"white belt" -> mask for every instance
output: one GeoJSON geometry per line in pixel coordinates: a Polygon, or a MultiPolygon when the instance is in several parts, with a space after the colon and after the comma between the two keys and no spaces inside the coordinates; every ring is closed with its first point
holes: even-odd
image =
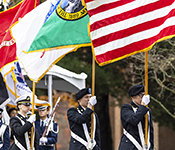
{"type": "Polygon", "coordinates": [[[21,150],[26,150],[26,148],[24,148],[22,144],[15,138],[15,135],[14,137],[15,145],[21,150]]]}
{"type": "MultiPolygon", "coordinates": [[[[84,123],[82,124],[84,132],[87,142],[85,140],[86,144],[86,145],[82,143],[84,145],[85,145],[87,150],[89,150],[93,149],[96,144],[95,137],[96,125],[96,121],[95,114],[93,114],[93,118],[94,122],[93,127],[94,131],[93,129],[93,139],[90,138],[88,130],[86,123],[84,123]]],[[[81,114],[83,113],[79,110],[77,111],[81,114]]],[[[79,136],[74,133],[77,137],[79,136]]],[[[79,137],[79,138],[83,139],[80,137],[79,137]]]]}
{"type": "Polygon", "coordinates": [[[136,146],[138,150],[142,150],[143,148],[141,146],[136,140],[133,136],[124,129],[123,128],[123,132],[130,141],[136,146]]]}
{"type": "Polygon", "coordinates": [[[47,144],[47,145],[44,143],[43,145],[40,141],[39,145],[41,146],[54,146],[54,144],[47,144]]]}
{"type": "Polygon", "coordinates": [[[71,131],[71,136],[85,146],[87,150],[92,150],[96,144],[96,141],[93,139],[89,138],[87,141],[87,142],[82,138],[74,133],[74,132],[71,131]]]}
{"type": "Polygon", "coordinates": [[[87,146],[87,142],[83,139],[71,131],[71,136],[75,139],[81,143],[86,147],[87,146]]]}
{"type": "Polygon", "coordinates": [[[92,148],[96,145],[96,141],[94,139],[92,144],[91,139],[87,140],[89,141],[87,142],[83,139],[71,131],[71,136],[75,139],[81,143],[85,146],[87,150],[92,150],[92,148]],[[90,147],[91,147],[91,148],[90,149],[90,147]]]}
{"type": "MultiPolygon", "coordinates": [[[[142,147],[133,136],[124,129],[123,128],[123,132],[130,141],[135,145],[138,150],[144,150],[146,147],[145,146],[144,133],[143,135],[142,125],[140,121],[138,124],[138,129],[139,135],[142,145],[142,147]]],[[[148,127],[148,148],[150,148],[150,144],[149,140],[150,136],[149,138],[150,131],[148,127]]],[[[133,107],[132,107],[134,112],[136,113],[137,111],[137,109],[133,107]]],[[[150,119],[149,117],[147,118],[150,119]]],[[[148,114],[149,115],[149,111],[148,114]]]]}
{"type": "MultiPolygon", "coordinates": [[[[27,148],[28,149],[30,149],[30,143],[29,139],[28,132],[25,132],[24,135],[25,140],[27,148]]],[[[23,126],[25,123],[22,119],[21,121],[21,118],[17,116],[15,117],[19,118],[19,119],[21,122],[23,126]]],[[[35,138],[35,131],[33,135],[35,138]]],[[[33,129],[35,127],[33,123],[33,129]]],[[[33,143],[35,142],[33,141],[32,141],[33,143]]],[[[34,138],[33,139],[34,141],[34,138]]],[[[17,142],[17,139],[16,140],[17,142]]],[[[18,143],[19,143],[19,142],[18,141],[18,143]]],[[[16,144],[16,143],[15,142],[15,144],[16,144]]]]}
{"type": "Polygon", "coordinates": [[[3,145],[4,144],[0,144],[0,149],[3,145]]]}

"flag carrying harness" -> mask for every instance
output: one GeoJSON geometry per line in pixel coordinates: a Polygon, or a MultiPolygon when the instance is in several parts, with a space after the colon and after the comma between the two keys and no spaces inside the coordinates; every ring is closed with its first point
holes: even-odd
{"type": "MultiPolygon", "coordinates": [[[[25,132],[24,137],[25,135],[25,140],[27,148],[27,150],[30,150],[30,144],[28,132],[25,132]]],[[[18,145],[16,146],[22,150],[26,150],[26,148],[24,148],[24,146],[19,142],[15,136],[14,134],[15,145],[18,145]]],[[[23,126],[25,123],[24,121],[19,118],[21,117],[16,116],[21,122],[23,126]]],[[[35,136],[35,135],[34,134],[34,136],[35,136]]]]}
{"type": "MultiPolygon", "coordinates": [[[[94,138],[95,138],[96,124],[95,114],[93,114],[94,122],[93,138],[93,142],[92,142],[90,137],[89,134],[88,129],[86,123],[84,123],[82,124],[85,136],[87,141],[86,141],[77,135],[73,132],[71,130],[71,136],[78,141],[84,145],[87,149],[88,150],[90,150],[92,146],[92,149],[96,144],[96,142],[94,138]]],[[[81,114],[82,114],[80,111],[80,110],[77,111],[81,114]]]]}
{"type": "MultiPolygon", "coordinates": [[[[142,126],[141,121],[140,121],[137,126],[138,126],[139,136],[141,141],[142,147],[137,140],[128,132],[124,129],[123,130],[123,134],[125,134],[128,139],[133,143],[138,150],[144,150],[145,148],[145,142],[144,137],[143,130],[142,126]]],[[[150,128],[148,128],[148,150],[150,147],[150,141],[149,143],[150,135],[150,128]]],[[[148,122],[150,122],[150,118],[149,111],[148,112],[148,122]]],[[[136,113],[137,109],[133,107],[132,107],[134,112],[136,113]]]]}

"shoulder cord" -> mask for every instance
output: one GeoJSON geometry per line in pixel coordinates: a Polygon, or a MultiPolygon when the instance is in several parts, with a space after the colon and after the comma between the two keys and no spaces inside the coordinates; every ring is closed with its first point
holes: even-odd
{"type": "MultiPolygon", "coordinates": [[[[56,131],[54,131],[54,119],[53,121],[54,117],[53,115],[51,122],[48,127],[48,129],[46,135],[47,136],[48,135],[50,130],[54,133],[57,134],[59,131],[58,125],[56,131]]],[[[55,116],[55,113],[54,114],[55,116]]]]}

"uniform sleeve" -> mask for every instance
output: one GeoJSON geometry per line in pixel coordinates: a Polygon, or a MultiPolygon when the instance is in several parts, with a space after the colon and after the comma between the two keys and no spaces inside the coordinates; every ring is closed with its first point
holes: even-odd
{"type": "Polygon", "coordinates": [[[16,117],[12,117],[10,120],[10,126],[13,132],[17,134],[19,136],[23,136],[25,132],[27,132],[32,126],[32,124],[31,123],[27,121],[27,122],[23,125],[22,126],[20,120],[16,117]]]}
{"type": "Polygon", "coordinates": [[[10,140],[9,131],[9,127],[7,126],[3,136],[3,149],[6,150],[10,147],[10,140]]]}
{"type": "Polygon", "coordinates": [[[85,110],[84,110],[82,114],[78,113],[77,109],[75,108],[70,108],[67,112],[68,120],[77,123],[75,124],[80,124],[87,123],[85,122],[89,119],[87,118],[94,112],[92,110],[88,108],[85,110]]]}
{"type": "Polygon", "coordinates": [[[57,141],[58,127],[57,123],[55,122],[53,123],[53,127],[54,133],[53,131],[49,131],[49,136],[46,138],[48,139],[47,144],[55,144],[57,141]]]}
{"type": "Polygon", "coordinates": [[[136,125],[142,120],[149,109],[142,105],[140,105],[140,106],[136,112],[136,113],[133,111],[132,106],[131,106],[128,104],[124,104],[121,109],[121,119],[125,121],[126,123],[131,124],[135,126],[136,125]]]}

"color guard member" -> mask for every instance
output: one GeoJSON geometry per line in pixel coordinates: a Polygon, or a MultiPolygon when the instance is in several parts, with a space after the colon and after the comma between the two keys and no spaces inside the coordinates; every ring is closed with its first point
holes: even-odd
{"type": "Polygon", "coordinates": [[[47,132],[49,133],[46,133],[46,137],[42,137],[43,133],[45,130],[46,124],[48,123],[49,117],[48,119],[49,111],[49,106],[39,106],[41,107],[36,107],[38,108],[40,120],[37,120],[35,123],[35,125],[39,132],[40,137],[39,144],[40,150],[54,150],[55,145],[57,141],[58,130],[58,126],[56,122],[52,121],[51,122],[49,126],[48,125],[48,130],[47,132]]]}
{"type": "Polygon", "coordinates": [[[8,150],[8,149],[10,146],[10,142],[9,129],[8,125],[4,124],[2,120],[2,114],[3,110],[4,109],[0,108],[0,150],[8,150]]]}
{"type": "MultiPolygon", "coordinates": [[[[14,116],[10,118],[10,125],[13,137],[14,137],[14,143],[11,145],[10,150],[27,150],[31,149],[31,129],[33,125],[32,123],[34,123],[36,119],[36,115],[34,114],[29,117],[28,119],[27,114],[29,112],[31,103],[30,100],[30,96],[26,95],[22,95],[17,99],[16,100],[18,112],[17,116],[14,116]]],[[[39,134],[35,129],[34,135],[33,133],[34,139],[34,148],[35,150],[39,150],[39,134]]]]}
{"type": "Polygon", "coordinates": [[[153,126],[152,121],[151,110],[145,106],[148,105],[150,101],[150,99],[149,95],[145,95],[144,85],[133,85],[129,90],[129,97],[131,97],[132,101],[130,104],[124,104],[121,108],[121,120],[124,131],[122,136],[119,148],[119,150],[142,150],[146,148],[145,145],[145,135],[144,137],[145,131],[145,114],[148,113],[148,141],[147,148],[148,150],[152,150],[154,149],[154,145],[153,126]]]}
{"type": "Polygon", "coordinates": [[[85,89],[81,89],[76,95],[76,99],[79,103],[79,106],[76,108],[71,108],[67,111],[67,115],[71,132],[71,137],[70,141],[69,150],[93,150],[101,150],[100,137],[100,128],[99,121],[97,116],[98,115],[94,113],[93,118],[94,122],[93,127],[93,138],[91,141],[91,115],[94,111],[92,110],[92,106],[93,106],[97,103],[96,96],[94,96],[92,97],[90,88],[83,88],[85,89]]]}

